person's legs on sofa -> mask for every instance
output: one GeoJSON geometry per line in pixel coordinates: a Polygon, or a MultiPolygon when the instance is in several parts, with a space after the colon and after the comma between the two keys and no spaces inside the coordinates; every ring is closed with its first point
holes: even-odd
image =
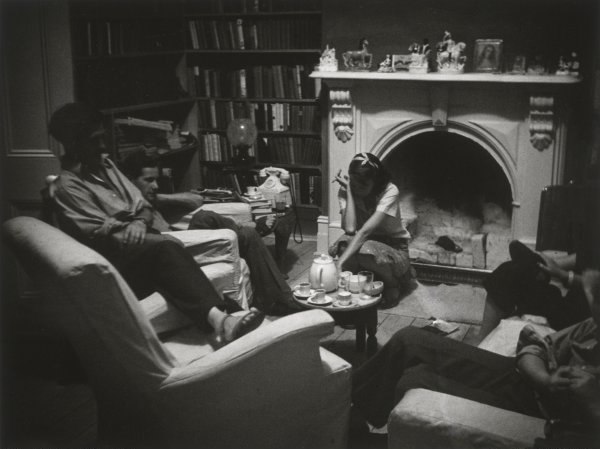
{"type": "MultiPolygon", "coordinates": [[[[514,370],[514,359],[505,357],[447,338],[432,334],[417,328],[408,327],[398,331],[382,349],[362,366],[355,371],[353,378],[353,402],[360,410],[371,424],[378,427],[383,426],[387,421],[389,414],[400,398],[396,397],[397,385],[410,370],[418,366],[426,365],[430,373],[435,373],[434,378],[430,377],[422,381],[430,380],[432,390],[436,387],[451,390],[454,383],[461,383],[470,388],[496,392],[500,395],[512,397],[513,383],[519,382],[514,370]],[[443,385],[437,382],[444,378],[450,381],[443,385]]],[[[521,394],[521,386],[514,390],[521,394]]]]}

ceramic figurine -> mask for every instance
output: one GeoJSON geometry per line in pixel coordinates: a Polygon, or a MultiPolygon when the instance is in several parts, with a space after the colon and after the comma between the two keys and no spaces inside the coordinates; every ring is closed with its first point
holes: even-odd
{"type": "Polygon", "coordinates": [[[415,42],[409,46],[409,51],[411,51],[411,61],[408,67],[408,71],[411,73],[427,73],[429,66],[429,56],[430,50],[429,43],[428,39],[424,39],[423,46],[415,42]]]}
{"type": "Polygon", "coordinates": [[[378,72],[392,72],[393,70],[391,58],[392,57],[388,54],[387,53],[385,60],[380,63],[379,65],[378,72]]]}
{"type": "Polygon", "coordinates": [[[546,73],[546,69],[543,61],[543,57],[540,55],[536,55],[533,60],[531,64],[528,66],[527,70],[527,74],[534,75],[539,75],[544,74],[546,73]]]}
{"type": "Polygon", "coordinates": [[[579,62],[578,56],[576,52],[572,52],[571,54],[571,58],[569,71],[570,75],[575,76],[579,76],[580,63],[579,62]]]}
{"type": "Polygon", "coordinates": [[[338,62],[336,58],[336,52],[335,48],[331,48],[327,45],[320,58],[320,63],[318,67],[318,71],[338,71],[338,62]]]}
{"type": "Polygon", "coordinates": [[[359,50],[352,51],[348,51],[342,54],[343,58],[345,67],[349,70],[362,71],[367,71],[371,68],[372,60],[372,54],[368,52],[368,46],[369,44],[367,38],[362,38],[359,43],[359,50]]]}
{"type": "Polygon", "coordinates": [[[569,75],[570,73],[570,63],[566,61],[564,57],[560,55],[557,69],[555,73],[557,75],[569,75]]]}
{"type": "Polygon", "coordinates": [[[452,73],[463,73],[465,63],[467,59],[464,53],[467,45],[463,42],[456,43],[452,38],[450,31],[445,31],[442,40],[437,45],[437,68],[439,72],[452,73]]]}

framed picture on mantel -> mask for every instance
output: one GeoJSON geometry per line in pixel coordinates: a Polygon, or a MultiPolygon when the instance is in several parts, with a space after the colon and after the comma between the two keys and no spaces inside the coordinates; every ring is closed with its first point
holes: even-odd
{"type": "Polygon", "coordinates": [[[488,73],[500,72],[501,64],[503,39],[479,39],[475,41],[474,58],[474,71],[488,73]]]}

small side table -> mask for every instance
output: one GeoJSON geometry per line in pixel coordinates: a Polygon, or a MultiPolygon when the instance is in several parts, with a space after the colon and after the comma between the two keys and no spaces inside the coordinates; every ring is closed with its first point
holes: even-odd
{"type": "Polygon", "coordinates": [[[327,294],[334,300],[331,304],[323,306],[311,304],[308,300],[294,296],[295,302],[305,308],[312,308],[325,310],[331,315],[337,324],[344,325],[354,325],[356,330],[356,348],[357,352],[363,352],[366,348],[367,355],[372,356],[377,350],[377,340],[376,336],[377,328],[377,304],[381,301],[382,295],[375,296],[368,299],[361,299],[359,294],[352,294],[352,300],[354,305],[347,307],[340,307],[335,305],[336,301],[337,291],[327,294]]]}

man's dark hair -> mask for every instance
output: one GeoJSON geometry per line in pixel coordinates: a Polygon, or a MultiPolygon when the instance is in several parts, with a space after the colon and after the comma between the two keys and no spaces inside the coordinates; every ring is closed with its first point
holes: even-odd
{"type": "Polygon", "coordinates": [[[66,104],[54,112],[51,118],[48,126],[48,130],[51,135],[63,145],[65,153],[62,159],[63,168],[79,161],[78,150],[98,127],[104,124],[104,118],[100,112],[94,108],[84,103],[75,102],[66,104]]]}
{"type": "Polygon", "coordinates": [[[157,159],[150,156],[146,154],[144,150],[140,150],[130,154],[121,162],[120,167],[124,174],[130,179],[134,179],[138,177],[142,174],[142,169],[149,167],[157,167],[158,163],[157,159]]]}
{"type": "Polygon", "coordinates": [[[66,151],[81,143],[83,139],[88,137],[98,126],[104,124],[104,118],[100,112],[94,108],[84,103],[75,102],[66,104],[54,112],[50,120],[48,127],[49,133],[63,145],[66,151]]]}

